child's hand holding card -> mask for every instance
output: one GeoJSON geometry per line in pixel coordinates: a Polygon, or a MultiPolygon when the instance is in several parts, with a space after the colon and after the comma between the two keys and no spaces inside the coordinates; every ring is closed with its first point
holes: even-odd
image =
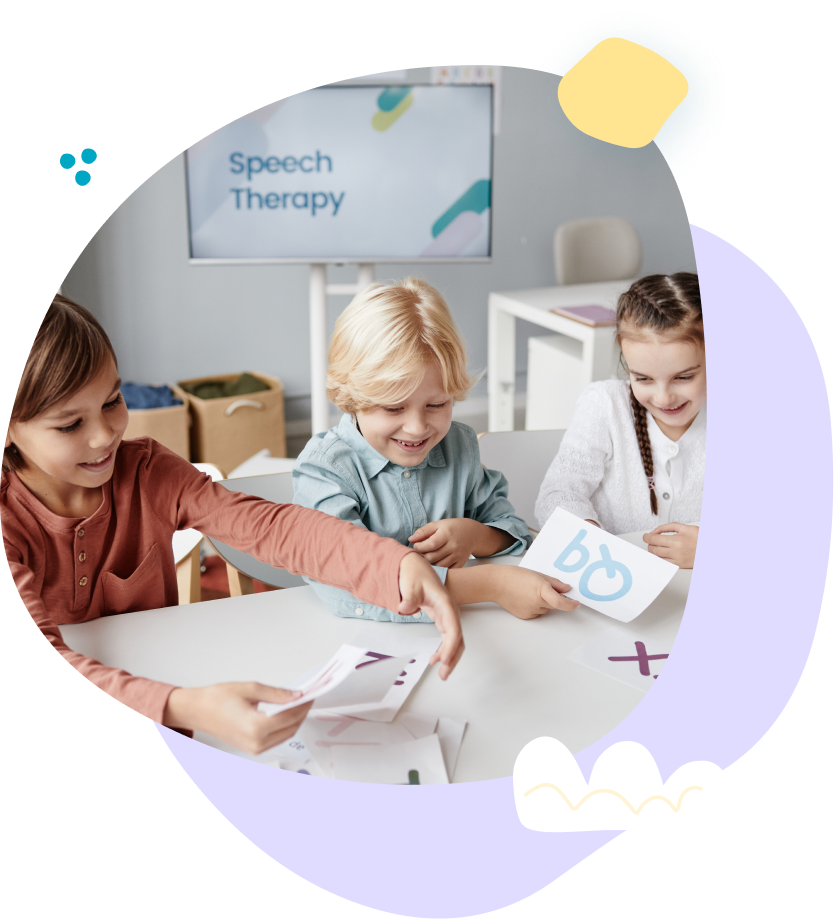
{"type": "Polygon", "coordinates": [[[645,610],[669,582],[677,569],[675,565],[644,551],[617,537],[612,535],[561,509],[557,509],[536,538],[520,565],[557,578],[571,585],[571,590],[565,595],[621,622],[629,622],[645,610]]]}

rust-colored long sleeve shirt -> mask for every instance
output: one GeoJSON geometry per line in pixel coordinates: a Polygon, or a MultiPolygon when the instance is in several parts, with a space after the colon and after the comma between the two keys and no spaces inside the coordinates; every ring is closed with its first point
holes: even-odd
{"type": "Polygon", "coordinates": [[[174,531],[192,527],[271,564],[345,589],[368,602],[395,610],[399,603],[398,573],[401,560],[411,550],[331,516],[294,505],[279,505],[251,496],[230,492],[149,437],[122,442],[110,481],[103,486],[103,500],[97,511],[86,519],[64,518],[49,511],[13,473],[3,473],[0,483],[0,517],[7,560],[24,603],[50,643],[87,678],[125,704],[161,723],[171,686],[133,675],[74,652],[64,643],[58,626],[113,614],[177,605],[178,589],[171,542],[174,531]]]}

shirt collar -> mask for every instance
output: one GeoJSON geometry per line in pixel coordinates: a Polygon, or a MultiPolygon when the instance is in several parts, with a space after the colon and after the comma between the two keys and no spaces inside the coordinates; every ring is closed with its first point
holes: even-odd
{"type": "Polygon", "coordinates": [[[706,415],[707,409],[705,403],[690,426],[678,441],[673,441],[665,435],[650,412],[646,411],[650,440],[656,440],[661,443],[668,444],[677,443],[679,446],[692,441],[696,433],[705,429],[706,425],[706,415]]]}
{"type": "MultiPolygon", "coordinates": [[[[352,415],[344,413],[337,428],[338,437],[353,449],[366,475],[371,479],[389,465],[395,468],[405,468],[393,463],[369,445],[361,433],[354,425],[352,415]]],[[[429,465],[433,467],[445,467],[447,463],[443,447],[444,440],[434,446],[425,459],[415,467],[406,467],[412,469],[421,469],[429,465]]]]}

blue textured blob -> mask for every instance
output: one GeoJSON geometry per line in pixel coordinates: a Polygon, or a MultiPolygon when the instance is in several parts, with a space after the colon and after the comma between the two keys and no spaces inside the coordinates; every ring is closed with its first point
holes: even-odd
{"type": "Polygon", "coordinates": [[[411,91],[411,86],[398,86],[396,87],[388,87],[382,91],[377,100],[378,107],[381,111],[386,112],[392,111],[411,91]]]}
{"type": "Polygon", "coordinates": [[[74,166],[76,161],[74,155],[67,153],[60,156],[60,165],[65,169],[69,169],[74,166]]]}
{"type": "Polygon", "coordinates": [[[91,177],[89,173],[83,170],[79,170],[75,176],[75,180],[78,185],[83,186],[87,185],[90,181],[91,177]]]}
{"type": "Polygon", "coordinates": [[[86,164],[91,164],[96,160],[97,156],[96,151],[91,148],[87,148],[82,151],[81,156],[82,161],[86,164]]]}
{"type": "Polygon", "coordinates": [[[727,83],[721,59],[710,47],[690,33],[684,33],[677,26],[658,17],[650,18],[633,13],[609,13],[603,16],[589,18],[550,51],[543,69],[563,76],[595,46],[607,38],[624,38],[655,52],[679,69],[689,83],[689,92],[657,134],[655,142],[677,178],[681,179],[702,156],[707,145],[718,133],[727,107],[727,83]]]}

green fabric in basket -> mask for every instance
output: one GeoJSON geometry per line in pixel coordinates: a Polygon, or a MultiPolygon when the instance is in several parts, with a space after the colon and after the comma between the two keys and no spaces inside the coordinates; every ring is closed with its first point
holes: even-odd
{"type": "Polygon", "coordinates": [[[267,390],[271,387],[250,373],[243,373],[235,382],[223,381],[204,381],[196,384],[182,385],[183,389],[190,394],[203,400],[240,396],[267,390]]]}

